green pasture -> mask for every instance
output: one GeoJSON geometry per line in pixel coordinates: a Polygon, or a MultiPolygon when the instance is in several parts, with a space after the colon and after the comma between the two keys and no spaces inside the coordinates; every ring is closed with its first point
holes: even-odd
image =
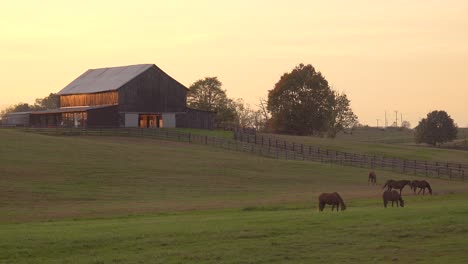
{"type": "MultiPolygon", "coordinates": [[[[335,139],[309,136],[297,136],[264,134],[267,136],[272,136],[279,139],[300,144],[310,145],[323,148],[347,152],[403,158],[411,160],[422,160],[468,164],[468,151],[439,148],[422,145],[417,145],[413,143],[413,131],[405,129],[389,128],[385,130],[374,128],[359,128],[351,134],[344,134],[340,133],[335,139]]],[[[468,129],[460,129],[460,137],[464,136],[468,129]]]]}
{"type": "Polygon", "coordinates": [[[263,207],[257,208],[186,212],[100,219],[74,220],[0,225],[0,258],[6,263],[396,263],[466,263],[467,258],[468,210],[467,196],[446,195],[429,197],[408,197],[406,208],[382,208],[379,199],[357,199],[350,202],[348,210],[338,213],[327,212],[319,213],[312,207],[263,207]]]}
{"type": "Polygon", "coordinates": [[[193,135],[198,135],[211,137],[226,138],[231,139],[234,137],[234,133],[232,131],[220,130],[211,130],[201,129],[181,128],[177,128],[176,130],[183,133],[190,133],[193,135]]]}
{"type": "Polygon", "coordinates": [[[382,183],[387,179],[413,179],[413,176],[377,171],[378,186],[367,186],[367,169],[308,162],[278,160],[199,145],[128,137],[48,136],[3,129],[0,133],[0,253],[0,263],[388,263],[465,263],[468,257],[466,236],[468,231],[468,183],[428,178],[434,190],[434,196],[417,196],[404,188],[405,208],[383,208],[381,199],[382,183]],[[339,192],[349,207],[345,212],[317,212],[317,197],[320,192],[339,192]]]}

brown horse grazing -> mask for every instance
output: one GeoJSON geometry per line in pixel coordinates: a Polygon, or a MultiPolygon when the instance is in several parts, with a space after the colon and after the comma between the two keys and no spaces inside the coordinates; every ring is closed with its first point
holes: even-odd
{"type": "Polygon", "coordinates": [[[368,177],[368,186],[371,182],[373,186],[374,185],[376,184],[376,175],[374,171],[370,171],[368,177]]]}
{"type": "Polygon", "coordinates": [[[411,188],[411,182],[407,180],[402,180],[398,181],[392,180],[388,180],[383,187],[384,190],[387,186],[387,190],[389,191],[393,189],[397,189],[400,190],[400,194],[401,196],[402,189],[407,185],[409,185],[411,188]]]}
{"type": "Polygon", "coordinates": [[[346,209],[346,205],[345,205],[343,200],[340,195],[336,192],[332,193],[324,193],[320,194],[318,198],[319,202],[319,211],[323,211],[324,208],[326,204],[332,205],[332,211],[334,210],[335,206],[338,213],[340,206],[342,211],[346,209]]]}
{"type": "Polygon", "coordinates": [[[427,188],[430,194],[432,195],[432,189],[430,185],[427,181],[423,180],[421,181],[417,180],[413,180],[410,184],[411,189],[416,193],[417,188],[419,188],[420,189],[418,193],[418,196],[422,190],[423,191],[423,195],[425,195],[425,189],[427,188]]]}
{"type": "Polygon", "coordinates": [[[392,202],[392,206],[393,208],[394,202],[397,202],[397,206],[398,208],[400,204],[401,207],[404,207],[404,201],[399,193],[395,190],[389,191],[391,190],[388,190],[383,193],[383,197],[384,207],[387,208],[387,204],[390,200],[392,202]]]}

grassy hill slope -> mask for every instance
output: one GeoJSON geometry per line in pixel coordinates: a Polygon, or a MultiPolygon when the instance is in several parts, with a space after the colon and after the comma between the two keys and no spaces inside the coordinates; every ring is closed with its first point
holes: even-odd
{"type": "MultiPolygon", "coordinates": [[[[336,139],[305,136],[297,136],[281,135],[265,134],[265,136],[272,136],[281,140],[285,140],[289,142],[294,142],[298,144],[317,146],[322,148],[355,153],[362,153],[380,155],[391,157],[398,157],[408,159],[412,159],[445,162],[460,163],[468,164],[468,151],[439,148],[435,148],[426,146],[413,144],[412,132],[408,130],[388,129],[384,131],[376,128],[362,128],[357,130],[351,135],[340,134],[336,139]]],[[[465,129],[460,130],[465,133],[465,129]]]]}
{"type": "MultiPolygon", "coordinates": [[[[340,191],[347,197],[373,197],[381,195],[379,189],[367,187],[367,170],[307,162],[275,160],[243,153],[231,152],[209,147],[182,143],[123,137],[55,137],[23,133],[9,130],[0,130],[0,166],[2,175],[0,209],[7,213],[0,215],[0,221],[22,221],[82,217],[108,216],[156,212],[240,207],[244,206],[298,203],[307,203],[315,200],[316,193],[330,191],[340,191]]],[[[444,181],[435,181],[437,192],[456,191],[463,187],[444,181]]],[[[400,178],[403,176],[386,172],[379,172],[379,183],[388,178],[400,178]]]]}
{"type": "MultiPolygon", "coordinates": [[[[430,179],[434,192],[433,196],[414,196],[407,188],[403,191],[406,208],[383,208],[381,198],[381,186],[367,186],[367,170],[307,162],[278,160],[202,146],[154,140],[123,137],[57,137],[29,134],[11,130],[0,130],[0,263],[240,263],[306,263],[317,262],[340,263],[383,263],[400,261],[404,263],[463,263],[468,256],[466,250],[468,183],[430,179]],[[316,212],[316,198],[319,192],[340,191],[349,208],[341,213],[316,212]]],[[[380,185],[386,179],[413,178],[388,172],[377,172],[380,185]]]]}

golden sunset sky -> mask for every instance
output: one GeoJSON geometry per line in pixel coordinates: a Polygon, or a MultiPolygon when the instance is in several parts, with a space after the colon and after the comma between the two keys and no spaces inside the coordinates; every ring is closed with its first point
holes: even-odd
{"type": "Polygon", "coordinates": [[[334,89],[346,92],[352,101],[352,106],[361,123],[375,125],[378,118],[383,125],[384,111],[388,111],[389,119],[394,119],[394,110],[398,110],[413,126],[431,110],[446,110],[460,127],[468,127],[468,0],[334,0],[308,1],[296,0],[176,1],[81,1],[0,1],[0,108],[20,102],[32,103],[34,99],[60,90],[87,69],[145,63],[154,63],[187,87],[196,80],[208,76],[218,76],[230,97],[241,98],[252,105],[256,105],[260,97],[265,97],[283,73],[289,71],[300,62],[310,64],[323,73],[334,89]]]}

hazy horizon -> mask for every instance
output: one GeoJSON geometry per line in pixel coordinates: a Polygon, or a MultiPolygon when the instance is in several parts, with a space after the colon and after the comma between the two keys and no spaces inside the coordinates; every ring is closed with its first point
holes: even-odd
{"type": "Polygon", "coordinates": [[[384,124],[384,113],[388,111],[389,125],[395,118],[395,109],[413,126],[431,110],[446,110],[460,127],[468,127],[468,117],[465,104],[468,94],[468,2],[459,0],[445,1],[440,0],[388,1],[379,0],[333,1],[246,1],[226,2],[206,1],[98,1],[65,2],[61,1],[30,1],[0,3],[0,77],[1,85],[0,108],[21,102],[29,103],[52,92],[56,93],[89,68],[113,67],[132,64],[153,63],[186,86],[206,76],[218,76],[230,98],[242,98],[251,105],[256,105],[260,97],[267,97],[268,90],[272,89],[283,73],[290,71],[299,63],[311,64],[324,75],[334,89],[345,92],[351,100],[351,104],[361,123],[375,126],[378,118],[380,126],[384,124]]]}

